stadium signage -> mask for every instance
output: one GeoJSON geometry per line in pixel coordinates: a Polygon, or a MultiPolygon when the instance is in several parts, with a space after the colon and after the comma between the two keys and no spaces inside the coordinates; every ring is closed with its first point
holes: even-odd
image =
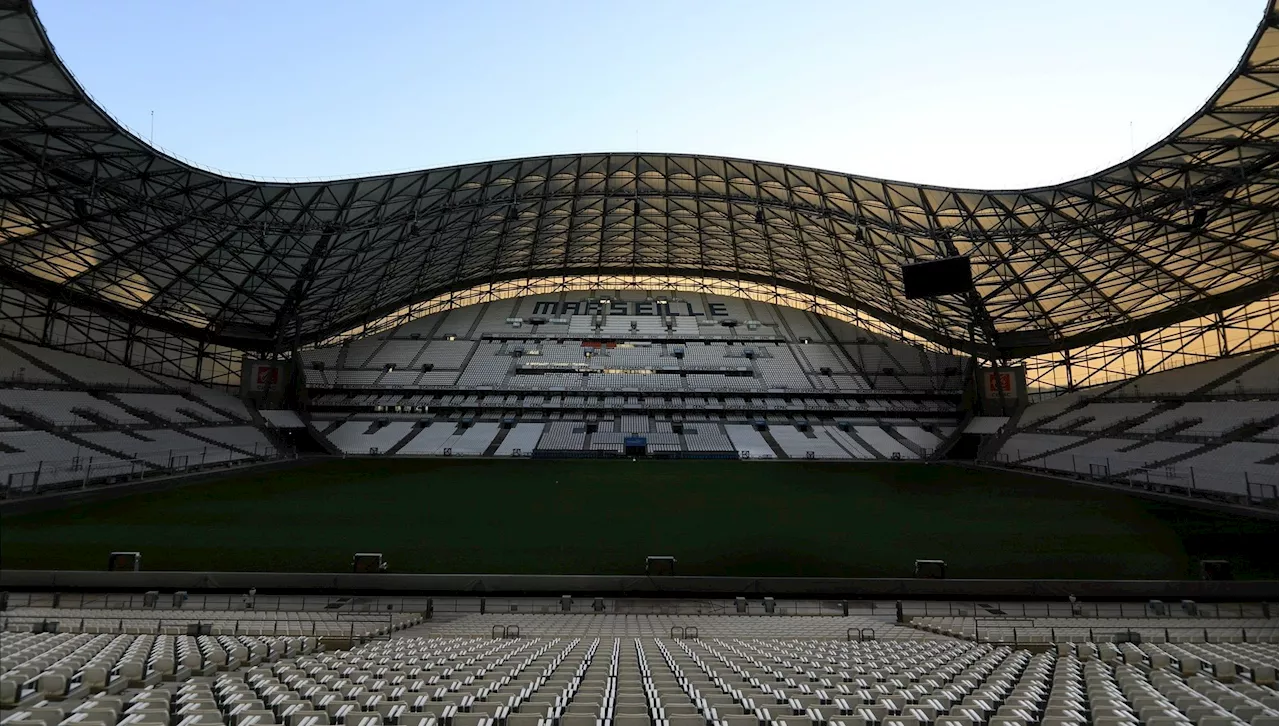
{"type": "Polygon", "coordinates": [[[551,316],[584,314],[589,315],[600,313],[604,306],[608,305],[608,315],[660,316],[723,317],[728,315],[727,305],[720,303],[708,303],[706,312],[695,310],[692,302],[656,301],[640,301],[636,302],[616,301],[578,300],[580,301],[539,301],[535,303],[533,314],[551,316]]]}

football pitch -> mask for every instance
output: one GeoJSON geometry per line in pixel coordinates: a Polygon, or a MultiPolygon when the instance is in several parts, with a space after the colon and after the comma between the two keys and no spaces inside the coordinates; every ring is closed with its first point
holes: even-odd
{"type": "Polygon", "coordinates": [[[952,578],[1197,579],[1199,559],[1230,559],[1239,579],[1275,579],[1277,572],[1277,524],[1027,475],[938,464],[696,461],[578,461],[471,459],[350,459],[322,461],[285,469],[235,473],[219,480],[0,518],[0,567],[102,570],[110,550],[140,550],[146,570],[344,572],[356,551],[383,552],[393,572],[552,574],[641,574],[646,555],[674,555],[683,575],[854,577],[907,577],[916,558],[945,559],[952,578]]]}

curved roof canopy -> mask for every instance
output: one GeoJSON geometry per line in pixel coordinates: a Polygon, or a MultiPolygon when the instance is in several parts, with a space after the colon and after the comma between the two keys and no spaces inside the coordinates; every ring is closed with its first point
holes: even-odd
{"type": "Polygon", "coordinates": [[[125,130],[89,98],[56,56],[29,0],[0,0],[0,281],[200,339],[264,351],[321,340],[418,301],[496,281],[582,275],[667,275],[747,281],[822,296],[944,346],[1013,358],[1096,342],[1168,325],[1276,293],[1277,284],[1277,14],[1273,0],[1236,69],[1201,109],[1164,140],[1111,169],[1057,186],[1011,191],[950,189],[739,159],[669,154],[608,153],[517,159],[322,183],[271,183],[224,177],[171,158],[125,130]],[[902,296],[899,264],[970,254],[978,287],[975,296],[911,302],[902,296]]]}

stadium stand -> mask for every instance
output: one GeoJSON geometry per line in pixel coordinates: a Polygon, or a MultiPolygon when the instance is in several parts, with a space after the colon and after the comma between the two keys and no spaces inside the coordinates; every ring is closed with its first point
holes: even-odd
{"type": "Polygon", "coordinates": [[[46,422],[50,426],[63,427],[96,426],[95,420],[108,422],[112,425],[141,424],[145,421],[106,401],[80,391],[17,389],[0,389],[0,405],[46,422]]]}
{"type": "Polygon", "coordinates": [[[542,436],[544,424],[538,423],[521,423],[516,425],[505,436],[495,452],[495,456],[530,456],[542,436]]]}
{"type": "Polygon", "coordinates": [[[266,409],[259,412],[268,426],[280,429],[284,429],[305,428],[306,424],[302,420],[297,413],[291,410],[266,409]]]}
{"type": "MultiPolygon", "coordinates": [[[[780,726],[788,722],[947,726],[1118,723],[1270,726],[1276,719],[1277,622],[1264,605],[1215,606],[1238,614],[1227,618],[1180,610],[1180,615],[1150,613],[1153,604],[1127,606],[1143,616],[1114,616],[1124,602],[1095,606],[1098,615],[1056,613],[1045,603],[1002,605],[1009,611],[1039,610],[1044,616],[913,615],[926,603],[898,603],[907,620],[877,614],[815,615],[821,603],[778,601],[776,617],[714,615],[633,601],[608,601],[605,612],[549,612],[556,600],[492,600],[493,613],[477,612],[477,600],[455,599],[429,619],[411,608],[422,598],[386,598],[387,612],[356,609],[351,597],[318,597],[309,610],[299,598],[216,595],[138,609],[140,595],[84,598],[100,606],[51,606],[48,594],[14,593],[3,619],[0,700],[7,724],[257,724],[388,723],[544,726],[549,723],[780,726]],[[187,634],[190,622],[204,623],[208,634],[187,634]]],[[[966,603],[932,603],[951,611],[974,607],[966,603]]],[[[704,602],[699,605],[733,610],[733,604],[704,602]]]]}
{"type": "Polygon", "coordinates": [[[195,427],[187,429],[188,433],[223,444],[226,448],[244,453],[248,453],[256,456],[265,451],[269,450],[272,446],[260,429],[248,426],[224,426],[220,427],[195,427]]]}
{"type": "Polygon", "coordinates": [[[581,451],[586,449],[587,437],[585,424],[578,422],[560,422],[548,423],[538,443],[536,449],[550,451],[581,451]]]}
{"type": "Polygon", "coordinates": [[[230,422],[227,417],[211,410],[202,404],[190,401],[178,395],[164,394],[118,393],[114,397],[123,403],[132,407],[146,410],[167,421],[175,423],[217,423],[230,422]]]}
{"type": "Polygon", "coordinates": [[[572,154],[328,182],[263,182],[208,173],[153,148],[99,108],[60,61],[29,0],[0,11],[0,211],[0,497],[6,500],[0,623],[0,725],[19,726],[1278,726],[1276,603],[1227,600],[1275,595],[1273,548],[1277,498],[1276,173],[1276,0],[1270,0],[1240,64],[1194,116],[1135,157],[1094,175],[1034,191],[947,189],[739,159],[667,154],[572,154]],[[313,447],[345,456],[621,457],[629,455],[786,460],[939,460],[963,442],[977,468],[928,465],[629,464],[325,461],[267,485],[254,475],[161,492],[189,470],[288,457],[276,444],[314,437],[313,447]],[[898,265],[964,253],[976,260],[976,290],[947,301],[903,296],[898,265]],[[574,530],[602,533],[598,553],[669,552],[693,572],[670,578],[638,560],[604,576],[528,574],[591,562],[574,530]],[[384,547],[444,574],[334,570],[355,547],[384,547]],[[477,470],[578,471],[588,512],[562,517],[571,487],[547,489],[543,475],[487,480],[477,470]],[[35,569],[101,560],[116,547],[138,547],[163,571],[101,572],[35,569]],[[1051,483],[1047,477],[992,472],[998,465],[1144,491],[1143,501],[1051,483]],[[480,546],[497,547],[513,575],[465,574],[480,546]],[[951,556],[953,579],[935,583],[921,569],[917,556],[951,556]],[[575,593],[604,582],[625,597],[548,597],[551,581],[575,593]],[[1151,495],[1212,499],[1208,507],[1146,506],[1151,495]],[[1088,580],[1099,562],[1152,579],[1088,580]],[[661,518],[680,523],[690,545],[648,530],[661,518]],[[949,476],[987,494],[992,501],[943,491],[949,476]],[[207,572],[195,551],[243,570],[207,572]],[[77,491],[155,476],[144,488],[77,491]],[[442,518],[468,529],[448,550],[442,518]],[[1024,592],[1036,602],[997,602],[990,592],[1024,592]],[[775,601],[770,586],[823,600],[775,601]],[[878,588],[889,603],[841,599],[878,588]],[[926,555],[938,533],[962,542],[926,555]],[[1029,526],[1031,509],[1050,513],[1050,527],[1029,526]],[[376,509],[367,517],[349,505],[362,494],[376,509]],[[648,516],[635,502],[648,497],[666,517],[648,516]],[[321,572],[267,570],[284,560],[321,572]],[[415,519],[389,527],[391,506],[415,519]]]}
{"type": "Polygon", "coordinates": [[[451,455],[472,456],[478,456],[484,454],[499,432],[499,423],[480,422],[464,428],[452,438],[446,442],[444,448],[449,450],[451,455]]]}
{"type": "Polygon", "coordinates": [[[1198,392],[1233,393],[1240,390],[1275,394],[1277,389],[1277,377],[1276,356],[1275,352],[1263,352],[1199,363],[1136,377],[1118,386],[1113,386],[1107,394],[1111,397],[1142,397],[1187,396],[1198,392]],[[1258,371],[1251,370],[1256,366],[1258,371]]]}
{"type": "Polygon", "coordinates": [[[682,426],[682,435],[684,451],[703,454],[742,451],[731,438],[731,426],[724,426],[723,431],[719,425],[706,423],[682,426]]]}
{"type": "Polygon", "coordinates": [[[35,384],[48,383],[62,383],[64,380],[22,356],[18,355],[16,351],[7,351],[5,355],[0,355],[0,382],[9,383],[35,384]]]}
{"type": "Polygon", "coordinates": [[[1043,617],[1016,619],[953,617],[919,617],[911,619],[911,625],[924,630],[953,637],[991,642],[1056,643],[1083,643],[1112,638],[1119,634],[1147,643],[1272,643],[1277,638],[1277,622],[1273,617],[1233,618],[1228,620],[1153,616],[1140,619],[1107,617],[1043,617]]]}
{"type": "Polygon", "coordinates": [[[276,458],[283,455],[260,429],[252,425],[253,417],[242,401],[231,394],[158,376],[145,375],[119,365],[14,341],[0,342],[0,355],[9,367],[19,355],[44,376],[10,377],[0,382],[0,492],[8,496],[105,481],[190,470],[208,466],[276,458]]]}
{"type": "MultiPolygon", "coordinates": [[[[246,458],[248,454],[230,447],[212,445],[191,436],[167,429],[125,431],[94,431],[80,433],[80,438],[91,445],[122,454],[124,458],[144,461],[168,468],[178,468],[199,463],[226,462],[246,458]]],[[[193,434],[196,430],[187,430],[193,434]]]]}
{"type": "Polygon", "coordinates": [[[792,426],[771,427],[770,432],[787,456],[795,458],[851,459],[851,454],[826,435],[825,429],[812,429],[808,431],[801,431],[792,426]]]}
{"type": "MultiPolygon", "coordinates": [[[[373,338],[299,353],[314,416],[340,410],[356,413],[425,413],[427,423],[457,423],[460,415],[515,425],[541,425],[537,446],[517,435],[520,446],[506,446],[504,434],[493,433],[500,445],[477,450],[476,442],[489,434],[476,431],[449,442],[432,438],[396,449],[398,454],[507,455],[513,450],[623,455],[625,434],[670,434],[646,437],[647,452],[666,456],[697,455],[735,451],[759,458],[916,458],[936,452],[943,440],[938,434],[958,426],[961,358],[917,350],[805,311],[713,295],[673,296],[685,313],[704,315],[700,324],[667,327],[662,315],[628,315],[605,305],[595,308],[586,295],[516,298],[437,313],[399,326],[373,338]],[[742,427],[784,410],[812,428],[808,431],[779,434],[786,443],[740,432],[745,444],[736,447],[722,426],[742,427]],[[833,434],[838,412],[863,411],[875,443],[858,442],[856,434],[833,434]],[[673,432],[670,425],[700,411],[717,414],[686,431],[673,432]],[[726,328],[707,316],[753,322],[751,339],[739,339],[740,324],[726,328]],[[563,315],[564,328],[536,324],[542,314],[563,315]],[[939,415],[927,432],[913,415],[921,411],[939,415]],[[644,410],[645,416],[626,412],[614,423],[611,414],[620,409],[644,410]],[[935,375],[934,368],[952,370],[950,377],[935,375]]],[[[616,299],[633,313],[660,294],[623,291],[616,299]]],[[[774,416],[769,424],[789,425],[797,422],[774,416]]],[[[341,450],[356,453],[342,441],[332,441],[341,450]]],[[[391,449],[359,445],[359,451],[391,449]]]]}
{"type": "Polygon", "coordinates": [[[869,445],[867,450],[877,452],[884,458],[919,459],[920,454],[886,431],[882,427],[862,425],[853,427],[851,432],[869,445]]]}
{"type": "Polygon", "coordinates": [[[63,437],[41,431],[7,430],[0,433],[0,444],[5,445],[0,457],[0,474],[4,479],[5,490],[33,489],[41,484],[49,485],[82,480],[94,471],[94,465],[115,475],[120,473],[120,466],[127,464],[125,455],[109,455],[96,451],[90,452],[87,448],[63,437]]]}
{"type": "Polygon", "coordinates": [[[362,454],[384,452],[388,451],[407,436],[413,428],[413,424],[409,422],[392,422],[384,426],[368,421],[351,421],[343,424],[326,434],[330,442],[342,452],[362,454]]]}
{"type": "Polygon", "coordinates": [[[735,450],[739,452],[744,459],[769,459],[776,457],[775,451],[758,431],[752,425],[726,425],[724,429],[735,450]]]}
{"type": "Polygon", "coordinates": [[[38,366],[54,372],[59,381],[102,389],[118,388],[123,389],[156,387],[156,381],[143,373],[125,366],[98,360],[66,352],[15,341],[7,341],[6,345],[13,351],[38,366]]]}
{"type": "Polygon", "coordinates": [[[457,426],[454,422],[445,421],[443,422],[436,422],[420,429],[416,435],[409,441],[401,446],[399,453],[404,454],[441,454],[447,441],[454,436],[457,426]]]}
{"type": "Polygon", "coordinates": [[[1261,437],[1274,430],[1280,411],[1275,386],[1276,352],[1263,352],[1154,373],[1092,392],[1077,392],[1032,405],[1025,410],[995,456],[996,462],[1063,473],[1078,477],[1248,504],[1259,502],[1273,507],[1277,498],[1276,448],[1261,437]]]}

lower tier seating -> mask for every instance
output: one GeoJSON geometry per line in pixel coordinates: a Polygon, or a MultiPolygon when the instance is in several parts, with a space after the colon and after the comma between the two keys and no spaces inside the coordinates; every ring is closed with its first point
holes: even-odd
{"type": "Polygon", "coordinates": [[[553,411],[548,421],[501,422],[499,413],[481,411],[465,420],[455,415],[423,424],[421,416],[409,414],[401,421],[365,414],[352,419],[316,417],[315,425],[341,453],[357,455],[388,454],[406,455],[499,456],[531,456],[538,452],[595,452],[621,456],[629,438],[643,439],[647,453],[670,456],[736,453],[741,458],[767,459],[774,458],[842,460],[857,459],[918,459],[932,452],[954,428],[950,426],[875,425],[799,424],[782,415],[768,415],[764,431],[757,431],[754,424],[717,422],[671,414],[670,419],[688,418],[676,429],[677,421],[632,414],[594,420],[557,419],[553,411]]]}
{"type": "Polygon", "coordinates": [[[1276,723],[1275,651],[1257,646],[1193,646],[1122,643],[1062,647],[1040,652],[942,638],[853,642],[829,639],[761,640],[749,637],[515,637],[428,637],[407,635],[319,653],[310,638],[146,636],[3,635],[22,661],[1,680],[5,705],[17,704],[5,724],[174,725],[178,724],[402,726],[784,726],[788,724],[918,726],[1124,725],[1271,726],[1276,723]]]}

